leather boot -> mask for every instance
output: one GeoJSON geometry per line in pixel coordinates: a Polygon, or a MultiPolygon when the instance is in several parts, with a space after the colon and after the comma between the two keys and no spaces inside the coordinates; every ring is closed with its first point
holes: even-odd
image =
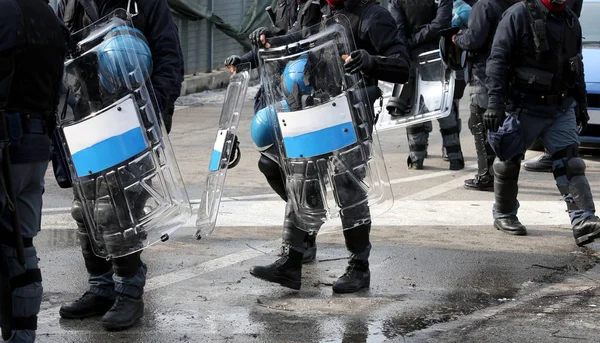
{"type": "Polygon", "coordinates": [[[578,246],[583,246],[590,243],[594,242],[596,238],[600,237],[600,220],[597,216],[593,216],[588,218],[577,225],[573,227],[573,234],[575,239],[578,246]]]}
{"type": "Polygon", "coordinates": [[[532,162],[528,162],[524,163],[524,169],[531,172],[552,172],[553,160],[552,156],[548,154],[544,154],[538,161],[532,162]]]}
{"type": "Polygon", "coordinates": [[[303,253],[297,251],[293,249],[286,247],[282,255],[278,260],[271,264],[266,266],[253,266],[250,270],[250,274],[260,279],[270,282],[277,283],[285,287],[297,290],[301,289],[301,274],[303,257],[303,253]]]}
{"type": "Polygon", "coordinates": [[[422,170],[424,169],[424,161],[423,159],[419,159],[415,161],[412,160],[410,156],[409,158],[408,156],[407,163],[409,169],[422,170]]]}
{"type": "Polygon", "coordinates": [[[514,235],[526,235],[527,233],[525,226],[522,225],[518,219],[518,217],[514,215],[504,218],[495,219],[494,223],[494,227],[506,233],[514,235]]]}
{"type": "Polygon", "coordinates": [[[494,177],[488,174],[485,175],[475,175],[474,179],[469,179],[465,180],[464,184],[465,188],[470,190],[487,191],[494,191],[494,177]]]}
{"type": "Polygon", "coordinates": [[[115,301],[115,297],[104,297],[91,292],[85,292],[81,297],[73,302],[62,305],[59,311],[60,317],[68,319],[80,319],[99,315],[103,315],[108,311],[109,311],[115,301]]]}
{"type": "Polygon", "coordinates": [[[134,298],[122,294],[118,294],[112,308],[102,317],[102,324],[105,328],[114,330],[119,329],[125,329],[130,327],[139,319],[143,316],[144,306],[143,298],[134,298]]]}
{"type": "Polygon", "coordinates": [[[454,160],[450,160],[449,170],[460,170],[464,169],[465,165],[464,160],[462,159],[452,159],[454,160]]]}
{"type": "Polygon", "coordinates": [[[353,293],[365,288],[370,288],[370,273],[368,260],[358,260],[353,254],[349,260],[345,273],[333,284],[333,292],[338,293],[353,293]]]}

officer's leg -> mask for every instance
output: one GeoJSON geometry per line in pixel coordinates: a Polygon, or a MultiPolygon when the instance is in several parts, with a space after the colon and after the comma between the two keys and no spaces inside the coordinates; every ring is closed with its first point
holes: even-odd
{"type": "Polygon", "coordinates": [[[409,168],[413,168],[418,170],[423,169],[423,162],[427,155],[428,141],[429,134],[432,130],[432,126],[431,122],[427,122],[411,126],[406,128],[410,152],[407,162],[409,168]]]}
{"type": "MultiPolygon", "coordinates": [[[[146,281],[147,266],[141,260],[141,251],[122,257],[111,259],[114,276],[116,299],[111,309],[102,317],[102,324],[105,328],[112,329],[121,329],[128,328],[143,316],[144,306],[143,297],[143,292],[146,281]]],[[[117,221],[110,207],[104,207],[109,213],[101,213],[103,208],[98,208],[98,217],[103,217],[106,222],[99,220],[105,227],[105,237],[110,236],[106,234],[115,231],[121,232],[122,228],[118,226],[117,221]]],[[[150,195],[146,192],[142,192],[136,197],[134,210],[135,217],[140,218],[142,215],[144,207],[150,195]]],[[[146,238],[143,236],[122,240],[118,240],[119,244],[129,247],[133,250],[142,248],[142,240],[146,238]]]]}
{"type": "Polygon", "coordinates": [[[497,158],[493,165],[495,176],[494,183],[495,203],[493,209],[494,219],[494,225],[497,229],[513,235],[526,235],[526,229],[519,221],[517,217],[517,213],[519,205],[517,198],[518,190],[518,179],[520,168],[520,159],[503,161],[497,158]]]}
{"type": "Polygon", "coordinates": [[[449,116],[439,119],[438,120],[440,127],[440,131],[442,135],[443,147],[450,161],[450,170],[459,170],[464,168],[464,162],[460,143],[459,132],[460,132],[457,119],[457,115],[455,106],[452,106],[452,110],[449,116]]]}
{"type": "Polygon", "coordinates": [[[591,189],[585,173],[585,162],[577,156],[579,140],[574,112],[572,107],[564,113],[558,115],[551,126],[542,137],[542,141],[547,151],[551,153],[554,160],[553,165],[553,172],[557,186],[567,204],[568,211],[573,229],[573,233],[576,243],[580,246],[591,243],[600,236],[600,220],[595,214],[595,208],[591,189]]]}
{"type": "MultiPolygon", "coordinates": [[[[10,295],[3,299],[3,306],[9,305],[6,309],[10,311],[10,319],[2,318],[3,338],[8,342],[27,343],[35,341],[37,325],[37,316],[39,312],[43,293],[41,273],[39,269],[36,249],[33,245],[33,239],[40,230],[42,203],[42,196],[44,188],[44,176],[49,162],[38,162],[34,163],[12,165],[12,185],[16,195],[16,207],[20,222],[24,246],[25,264],[21,264],[18,260],[16,249],[16,241],[13,233],[11,212],[5,205],[0,218],[0,247],[5,271],[8,275],[8,290],[10,295]],[[5,321],[9,321],[8,325],[5,325],[5,321]],[[9,303],[4,303],[5,299],[9,303]]],[[[3,188],[0,197],[0,203],[6,204],[6,193],[3,188]]]]}
{"type": "Polygon", "coordinates": [[[478,170],[474,179],[465,180],[465,187],[468,189],[493,191],[493,170],[492,166],[495,158],[495,154],[488,142],[483,124],[483,115],[486,111],[488,101],[487,90],[479,81],[474,81],[472,87],[470,113],[468,125],[474,138],[478,166],[478,170]]]}
{"type": "MultiPolygon", "coordinates": [[[[278,163],[264,154],[262,152],[258,164],[259,169],[263,174],[271,187],[284,201],[288,200],[285,187],[285,183],[283,173],[278,163]]],[[[314,260],[316,256],[317,247],[316,244],[316,234],[312,234],[306,233],[305,242],[306,249],[304,254],[303,263],[308,263],[314,260]]],[[[282,253],[285,252],[285,239],[286,232],[285,228],[286,224],[284,222],[282,253]]],[[[287,214],[285,221],[289,221],[287,214]]]]}
{"type": "Polygon", "coordinates": [[[278,163],[272,159],[261,153],[258,163],[258,167],[261,172],[265,177],[267,181],[273,190],[280,196],[282,200],[287,201],[287,196],[285,187],[285,183],[281,169],[278,163]]]}
{"type": "Polygon", "coordinates": [[[79,238],[81,246],[86,269],[89,275],[88,280],[90,287],[81,297],[73,302],[65,304],[60,308],[60,313],[61,317],[70,319],[91,317],[97,315],[102,315],[108,311],[113,305],[115,297],[112,264],[104,258],[99,257],[94,253],[90,236],[85,227],[84,220],[84,214],[81,201],[76,195],[73,201],[71,215],[78,225],[78,230],[77,234],[79,238]]]}
{"type": "Polygon", "coordinates": [[[336,293],[353,293],[370,286],[370,281],[369,258],[371,247],[369,236],[371,225],[370,210],[366,198],[366,194],[361,187],[348,177],[339,177],[335,182],[334,187],[339,199],[342,210],[340,214],[346,246],[350,254],[346,271],[333,285],[333,291],[336,293]]]}
{"type": "Polygon", "coordinates": [[[255,266],[250,269],[251,275],[266,281],[277,283],[285,287],[296,289],[300,289],[301,285],[301,273],[303,257],[306,250],[305,243],[306,232],[299,229],[296,224],[296,218],[291,201],[288,201],[286,205],[285,216],[283,228],[283,250],[280,259],[271,264],[264,266],[255,266]]]}

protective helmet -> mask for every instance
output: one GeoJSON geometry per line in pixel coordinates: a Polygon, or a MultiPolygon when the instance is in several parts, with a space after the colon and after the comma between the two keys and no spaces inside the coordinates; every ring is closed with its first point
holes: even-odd
{"type": "Polygon", "coordinates": [[[452,16],[452,26],[458,27],[462,30],[468,29],[468,21],[471,11],[471,6],[462,0],[456,0],[453,5],[452,16]]]}
{"type": "Polygon", "coordinates": [[[152,68],[152,56],[146,40],[141,31],[137,29],[126,26],[122,26],[112,29],[104,38],[104,40],[98,48],[97,56],[100,81],[105,90],[112,93],[117,91],[126,87],[132,89],[140,87],[147,79],[150,76],[152,68]]]}
{"type": "Polygon", "coordinates": [[[283,91],[286,96],[292,93],[294,86],[294,84],[298,84],[301,95],[310,94],[312,90],[312,86],[306,84],[304,71],[308,60],[308,56],[303,56],[295,60],[288,62],[283,72],[282,77],[282,85],[283,91]]]}
{"type": "MultiPolygon", "coordinates": [[[[273,126],[272,126],[270,117],[274,115],[273,110],[273,104],[258,111],[255,115],[251,123],[250,131],[252,139],[258,152],[266,150],[273,145],[274,141],[273,126]]],[[[281,111],[287,112],[291,111],[286,101],[280,101],[281,111]]]]}

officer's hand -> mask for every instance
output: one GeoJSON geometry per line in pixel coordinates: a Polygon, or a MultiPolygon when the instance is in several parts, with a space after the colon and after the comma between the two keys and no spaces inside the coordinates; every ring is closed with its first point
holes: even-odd
{"type": "Polygon", "coordinates": [[[374,60],[372,56],[365,50],[354,50],[347,59],[344,65],[344,68],[347,73],[352,74],[358,73],[360,71],[364,73],[368,73],[372,69],[374,64],[374,60]]]}
{"type": "Polygon", "coordinates": [[[254,45],[260,47],[266,47],[266,39],[270,37],[272,35],[270,30],[264,27],[259,27],[249,35],[250,42],[254,45]]]}
{"type": "Polygon", "coordinates": [[[588,113],[587,106],[582,106],[578,111],[578,113],[576,119],[578,127],[579,134],[582,134],[587,128],[588,122],[590,118],[588,113]]]}
{"type": "Polygon", "coordinates": [[[503,123],[506,118],[505,111],[493,108],[488,108],[483,117],[483,124],[485,129],[492,132],[496,132],[503,123]]]}

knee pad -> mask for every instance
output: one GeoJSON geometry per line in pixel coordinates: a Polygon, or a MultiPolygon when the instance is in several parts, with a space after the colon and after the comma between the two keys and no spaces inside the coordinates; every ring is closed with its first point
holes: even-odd
{"type": "Polygon", "coordinates": [[[569,180],[576,176],[581,176],[585,175],[585,171],[586,167],[584,160],[579,157],[573,157],[569,159],[568,159],[566,164],[567,178],[569,180]]]}
{"type": "Polygon", "coordinates": [[[260,171],[264,174],[267,179],[280,178],[281,176],[281,170],[279,164],[271,159],[261,154],[258,163],[258,167],[260,171]]]}
{"type": "Polygon", "coordinates": [[[504,180],[514,180],[518,179],[520,168],[520,164],[510,160],[508,161],[501,161],[497,158],[493,165],[494,173],[496,178],[504,180]]]}
{"type": "Polygon", "coordinates": [[[81,201],[78,199],[74,199],[72,203],[71,214],[73,219],[77,222],[78,226],[83,226],[84,224],[84,220],[83,207],[81,201]]]}
{"type": "Polygon", "coordinates": [[[37,326],[37,315],[39,312],[42,299],[43,288],[42,287],[42,276],[38,264],[36,249],[33,246],[25,248],[25,266],[21,265],[17,259],[15,248],[8,248],[4,251],[8,261],[11,279],[9,281],[12,292],[12,330],[36,330],[37,326]]]}

